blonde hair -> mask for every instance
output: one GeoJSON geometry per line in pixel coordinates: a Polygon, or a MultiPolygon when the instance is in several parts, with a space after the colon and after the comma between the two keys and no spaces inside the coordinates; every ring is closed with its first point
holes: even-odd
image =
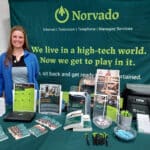
{"type": "Polygon", "coordinates": [[[4,63],[7,67],[10,61],[11,63],[12,61],[12,56],[13,50],[12,39],[12,35],[14,31],[21,31],[24,35],[24,42],[23,49],[29,50],[28,42],[27,37],[27,35],[25,29],[21,26],[17,25],[17,26],[12,27],[10,34],[8,48],[6,53],[6,57],[4,63]]]}

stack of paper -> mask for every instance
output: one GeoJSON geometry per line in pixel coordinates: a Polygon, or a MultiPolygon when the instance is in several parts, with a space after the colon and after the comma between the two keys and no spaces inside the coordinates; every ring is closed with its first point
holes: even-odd
{"type": "Polygon", "coordinates": [[[6,111],[5,100],[3,97],[0,97],[0,116],[4,115],[6,111]]]}
{"type": "Polygon", "coordinates": [[[138,132],[143,133],[145,133],[150,134],[150,121],[149,114],[137,114],[137,118],[138,132]]]}

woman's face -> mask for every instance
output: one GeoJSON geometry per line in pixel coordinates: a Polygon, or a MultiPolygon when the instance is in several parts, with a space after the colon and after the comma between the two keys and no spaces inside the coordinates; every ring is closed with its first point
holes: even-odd
{"type": "Polygon", "coordinates": [[[14,49],[15,48],[22,48],[24,44],[24,36],[23,32],[17,30],[13,32],[11,38],[12,44],[14,49]]]}

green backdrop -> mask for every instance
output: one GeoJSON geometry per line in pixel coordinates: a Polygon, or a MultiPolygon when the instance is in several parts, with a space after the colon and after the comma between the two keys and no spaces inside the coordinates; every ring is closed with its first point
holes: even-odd
{"type": "Polygon", "coordinates": [[[80,79],[85,76],[90,75],[95,75],[97,69],[120,69],[121,92],[124,87],[125,83],[150,83],[150,75],[149,77],[150,69],[150,55],[149,51],[150,43],[150,0],[73,0],[9,0],[11,22],[11,26],[19,24],[24,26],[27,31],[31,50],[37,55],[40,65],[40,72],[39,83],[57,83],[62,84],[63,91],[68,91],[72,85],[78,85],[80,79]]]}

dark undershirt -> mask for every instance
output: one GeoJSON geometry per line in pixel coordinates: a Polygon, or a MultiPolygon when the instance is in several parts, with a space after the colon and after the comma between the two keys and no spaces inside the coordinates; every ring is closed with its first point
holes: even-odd
{"type": "Polygon", "coordinates": [[[13,68],[14,67],[25,67],[26,65],[24,61],[24,56],[21,56],[20,60],[18,61],[16,60],[16,56],[12,55],[13,68]]]}

